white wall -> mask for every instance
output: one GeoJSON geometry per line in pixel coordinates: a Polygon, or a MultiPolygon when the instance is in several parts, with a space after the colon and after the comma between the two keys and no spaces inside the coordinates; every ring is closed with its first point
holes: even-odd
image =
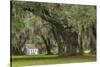
{"type": "Polygon", "coordinates": [[[29,55],[37,55],[38,53],[38,49],[31,49],[27,48],[26,54],[29,55]]]}

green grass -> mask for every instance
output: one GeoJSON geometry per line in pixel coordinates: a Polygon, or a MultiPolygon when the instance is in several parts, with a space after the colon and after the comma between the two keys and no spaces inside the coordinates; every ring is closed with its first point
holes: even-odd
{"type": "Polygon", "coordinates": [[[73,57],[75,56],[71,57],[59,57],[56,55],[32,55],[30,56],[12,56],[12,67],[25,66],[38,65],[51,64],[57,64],[70,63],[83,62],[92,62],[96,61],[96,56],[88,56],[90,55],[86,56],[77,56],[73,57]]]}

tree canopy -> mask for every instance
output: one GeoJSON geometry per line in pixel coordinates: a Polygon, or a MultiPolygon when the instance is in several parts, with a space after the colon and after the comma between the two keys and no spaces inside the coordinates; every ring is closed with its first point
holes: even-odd
{"type": "Polygon", "coordinates": [[[82,5],[65,4],[57,3],[41,3],[37,2],[19,1],[13,1],[11,2],[12,10],[11,8],[12,16],[12,33],[11,31],[12,37],[12,46],[13,54],[22,54],[24,53],[20,50],[25,46],[25,43],[36,43],[40,50],[40,53],[53,54],[57,54],[60,56],[71,56],[79,54],[82,55],[84,52],[84,50],[90,50],[92,54],[93,53],[96,53],[96,6],[82,5]]]}

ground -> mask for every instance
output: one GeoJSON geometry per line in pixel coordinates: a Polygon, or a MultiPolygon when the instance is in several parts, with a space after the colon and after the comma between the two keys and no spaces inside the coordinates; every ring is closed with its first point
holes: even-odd
{"type": "Polygon", "coordinates": [[[96,60],[96,56],[95,55],[91,55],[90,57],[90,55],[86,56],[80,56],[66,57],[60,57],[57,55],[32,55],[28,56],[22,55],[24,56],[12,56],[12,67],[25,66],[38,65],[51,64],[57,64],[70,63],[75,63],[79,62],[77,63],[82,62],[95,62],[96,60]]]}

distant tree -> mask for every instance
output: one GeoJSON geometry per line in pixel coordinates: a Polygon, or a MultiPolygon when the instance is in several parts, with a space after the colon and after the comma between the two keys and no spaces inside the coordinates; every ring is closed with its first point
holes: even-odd
{"type": "MultiPolygon", "coordinates": [[[[57,45],[56,49],[58,49],[58,52],[59,56],[70,56],[77,55],[79,53],[81,55],[83,54],[84,50],[88,49],[91,50],[92,53],[96,53],[96,8],[94,6],[78,5],[71,5],[50,3],[42,3],[34,2],[36,3],[30,2],[23,2],[15,1],[14,3],[13,1],[13,6],[14,6],[12,10],[13,16],[13,20],[15,17],[15,20],[12,25],[13,29],[14,37],[12,38],[15,38],[15,34],[17,35],[22,33],[19,31],[25,30],[23,31],[28,30],[27,38],[23,38],[21,40],[19,35],[18,37],[21,41],[20,43],[19,41],[20,45],[23,39],[25,39],[26,43],[28,40],[32,40],[34,43],[34,38],[36,43],[37,42],[39,42],[44,44],[45,45],[44,49],[45,48],[47,52],[47,54],[53,54],[52,49],[53,51],[54,45],[55,47],[57,43],[57,45]],[[41,37],[39,39],[41,40],[35,40],[36,36],[37,36],[41,37]],[[20,27],[17,26],[20,25],[20,27]]],[[[18,41],[16,39],[15,41],[11,41],[17,43],[18,41]]],[[[19,46],[18,44],[15,45],[19,46]]],[[[24,37],[24,36],[25,35],[21,36],[24,37]]],[[[24,41],[23,45],[25,43],[24,41]]],[[[14,46],[15,43],[13,43],[14,46]]],[[[26,33],[25,31],[24,34],[26,33]]],[[[41,46],[43,45],[38,45],[41,46]]]]}

